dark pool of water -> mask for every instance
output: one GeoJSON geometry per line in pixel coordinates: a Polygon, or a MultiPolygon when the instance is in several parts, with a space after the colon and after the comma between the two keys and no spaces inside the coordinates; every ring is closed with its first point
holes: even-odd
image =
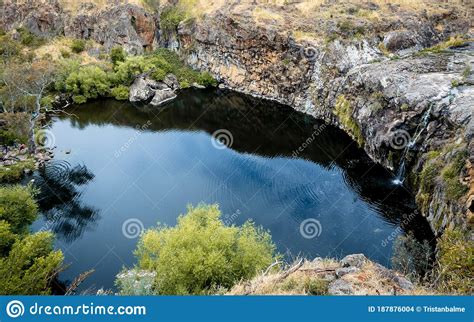
{"type": "Polygon", "coordinates": [[[35,182],[41,189],[40,199],[43,216],[34,225],[34,230],[51,229],[57,234],[56,246],[63,250],[66,264],[71,264],[59,277],[66,282],[91,268],[96,271],[81,285],[81,290],[112,288],[115,276],[123,267],[131,267],[136,262],[133,253],[138,239],[134,237],[133,225],[124,233],[124,223],[132,220],[147,229],[159,223],[174,225],[178,215],[185,212],[187,204],[219,203],[226,223],[239,225],[249,219],[269,230],[280,252],[288,257],[305,256],[309,258],[330,256],[339,257],[352,253],[363,253],[382,264],[389,265],[393,241],[397,235],[413,230],[418,239],[432,239],[426,220],[412,214],[415,208],[413,195],[404,188],[392,184],[393,175],[370,160],[345,133],[284,106],[225,91],[190,91],[180,93],[178,98],[163,109],[138,108],[126,103],[111,101],[99,101],[70,109],[71,116],[64,115],[53,120],[50,130],[57,146],[55,160],[48,168],[35,174],[35,182]],[[230,148],[213,141],[211,134],[223,129],[232,135],[230,148]],[[309,222],[319,231],[315,234],[310,228],[302,235],[301,224],[309,222]]]}

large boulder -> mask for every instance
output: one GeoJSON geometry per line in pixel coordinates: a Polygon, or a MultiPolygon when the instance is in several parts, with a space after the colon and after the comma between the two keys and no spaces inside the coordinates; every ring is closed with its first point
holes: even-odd
{"type": "Polygon", "coordinates": [[[150,102],[149,104],[153,106],[158,106],[162,105],[167,102],[172,100],[178,96],[170,89],[168,88],[166,89],[161,89],[155,90],[155,93],[153,98],[150,102]]]}
{"type": "Polygon", "coordinates": [[[170,88],[173,90],[176,90],[180,88],[180,84],[177,77],[173,74],[169,74],[164,78],[163,83],[164,83],[170,88]]]}
{"type": "Polygon", "coordinates": [[[362,254],[350,254],[352,255],[348,255],[342,259],[340,263],[342,267],[351,267],[360,268],[367,262],[367,258],[362,254]]]}
{"type": "Polygon", "coordinates": [[[130,102],[134,103],[138,103],[149,104],[153,106],[158,106],[163,104],[175,98],[176,98],[176,94],[167,84],[153,80],[146,75],[139,75],[135,80],[131,86],[129,93],[129,98],[130,102]]]}
{"type": "Polygon", "coordinates": [[[384,38],[383,43],[387,50],[394,52],[401,50],[410,48],[416,46],[416,41],[413,36],[413,32],[407,31],[393,31],[386,34],[384,38]]]}
{"type": "Polygon", "coordinates": [[[152,99],[155,94],[155,90],[158,86],[157,82],[149,78],[140,76],[136,78],[132,85],[130,87],[129,94],[129,98],[130,102],[147,102],[152,99]]]}
{"type": "Polygon", "coordinates": [[[328,287],[328,294],[331,295],[350,295],[354,294],[354,291],[351,283],[342,279],[336,279],[336,280],[330,283],[328,287]]]}

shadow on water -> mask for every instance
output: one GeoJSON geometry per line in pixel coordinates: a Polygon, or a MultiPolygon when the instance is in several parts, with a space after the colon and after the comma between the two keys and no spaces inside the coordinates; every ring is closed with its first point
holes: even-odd
{"type": "Polygon", "coordinates": [[[62,160],[56,161],[56,160],[46,164],[33,174],[34,185],[38,190],[37,201],[44,219],[42,228],[53,231],[59,239],[67,242],[71,242],[81,237],[84,231],[92,226],[98,219],[98,213],[96,209],[83,205],[80,199],[81,196],[80,187],[87,184],[94,178],[94,174],[89,171],[85,165],[77,165],[73,167],[66,161],[62,160]]]}
{"type": "Polygon", "coordinates": [[[393,184],[393,174],[371,161],[364,151],[344,132],[289,107],[228,91],[214,90],[187,90],[163,108],[136,107],[126,102],[104,100],[71,107],[67,112],[76,116],[62,115],[54,119],[51,129],[56,136],[58,147],[54,163],[35,173],[35,183],[40,189],[40,206],[45,218],[36,224],[36,228],[45,226],[57,233],[61,248],[66,244],[66,261],[72,265],[60,278],[67,281],[92,268],[97,270],[83,286],[113,288],[114,277],[123,266],[132,266],[135,262],[133,255],[137,239],[127,238],[123,232],[123,222],[136,217],[146,229],[160,222],[171,226],[188,203],[219,203],[224,216],[239,212],[232,224],[240,224],[249,218],[270,230],[279,251],[294,256],[338,256],[355,252],[363,252],[376,261],[389,265],[393,240],[400,234],[412,232],[418,240],[434,240],[427,221],[417,213],[413,194],[404,187],[393,184]],[[315,239],[303,239],[300,224],[309,217],[320,220],[324,232],[315,239]],[[231,149],[216,149],[211,143],[210,136],[222,128],[231,133],[231,149]],[[71,154],[60,154],[67,149],[73,149],[71,154]]]}

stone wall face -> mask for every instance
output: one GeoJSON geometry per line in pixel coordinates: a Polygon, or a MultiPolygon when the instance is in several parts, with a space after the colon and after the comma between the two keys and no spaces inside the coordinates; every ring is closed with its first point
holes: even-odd
{"type": "MultiPolygon", "coordinates": [[[[454,140],[458,150],[467,150],[470,158],[474,158],[473,128],[474,98],[474,44],[470,43],[461,48],[452,48],[441,54],[412,55],[411,53],[432,42],[433,37],[443,39],[444,35],[427,32],[416,35],[404,32],[395,42],[393,32],[387,35],[389,47],[405,57],[390,60],[378,49],[379,39],[336,40],[328,44],[309,41],[298,43],[290,37],[288,33],[278,31],[271,26],[263,27],[256,26],[244,18],[234,19],[221,14],[191,26],[181,26],[178,31],[182,52],[189,64],[198,69],[209,71],[226,87],[256,96],[277,101],[338,126],[350,134],[373,159],[396,173],[402,165],[408,168],[406,184],[412,186],[416,192],[420,183],[418,176],[425,166],[428,151],[444,151],[454,140]],[[402,39],[405,34],[411,39],[402,39]]],[[[467,227],[468,218],[465,200],[447,200],[446,188],[442,182],[435,182],[435,187],[429,200],[422,210],[430,223],[434,232],[440,234],[448,226],[467,227]]],[[[435,30],[427,20],[421,30],[435,30]]],[[[449,163],[454,156],[446,152],[443,162],[449,163]]],[[[468,177],[465,183],[473,184],[468,177]]]]}
{"type": "Polygon", "coordinates": [[[157,19],[155,15],[138,6],[130,4],[123,4],[100,9],[91,3],[82,3],[77,12],[64,11],[58,1],[53,0],[45,2],[35,1],[20,3],[7,3],[0,10],[0,27],[5,30],[11,30],[20,26],[26,28],[38,36],[45,37],[59,36],[63,35],[67,37],[82,39],[92,39],[104,46],[107,51],[118,45],[123,46],[126,51],[131,54],[141,54],[145,51],[152,50],[156,42],[155,37],[158,26],[157,19]]]}

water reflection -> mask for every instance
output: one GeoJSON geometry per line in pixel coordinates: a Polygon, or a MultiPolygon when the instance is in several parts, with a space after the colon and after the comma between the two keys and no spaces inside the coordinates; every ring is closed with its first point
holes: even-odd
{"type": "Polygon", "coordinates": [[[38,190],[38,195],[37,197],[40,210],[44,217],[44,228],[53,231],[59,239],[67,242],[71,242],[76,239],[81,237],[86,229],[91,229],[93,225],[98,219],[98,211],[84,204],[81,198],[81,192],[79,188],[93,180],[94,174],[88,170],[85,165],[81,165],[71,166],[67,161],[61,160],[53,160],[42,167],[33,175],[34,185],[38,190]]]}
{"type": "MultiPolygon", "coordinates": [[[[344,180],[361,198],[382,214],[385,221],[395,225],[401,225],[406,232],[411,232],[420,240],[432,240],[433,236],[425,219],[418,215],[411,215],[417,210],[413,194],[404,187],[397,187],[393,184],[393,175],[381,166],[373,163],[361,148],[342,131],[304,114],[296,112],[290,107],[233,92],[222,90],[209,92],[189,90],[163,109],[152,108],[145,106],[138,109],[130,104],[116,101],[100,101],[76,108],[72,112],[79,117],[69,119],[73,127],[83,129],[90,125],[112,125],[138,129],[148,132],[168,131],[174,129],[192,131],[203,130],[210,134],[220,129],[225,129],[231,132],[233,136],[232,149],[244,153],[248,153],[268,157],[296,157],[314,162],[329,170],[335,168],[341,169],[344,180]]],[[[280,200],[288,199],[286,204],[296,203],[305,206],[304,198],[312,198],[318,195],[310,189],[309,185],[289,185],[286,190],[280,187],[279,196],[280,200]]],[[[258,173],[253,164],[240,172],[247,173],[258,173]]],[[[244,164],[235,164],[231,167],[240,167],[244,164]]],[[[300,220],[306,218],[294,218],[300,220]]]]}

